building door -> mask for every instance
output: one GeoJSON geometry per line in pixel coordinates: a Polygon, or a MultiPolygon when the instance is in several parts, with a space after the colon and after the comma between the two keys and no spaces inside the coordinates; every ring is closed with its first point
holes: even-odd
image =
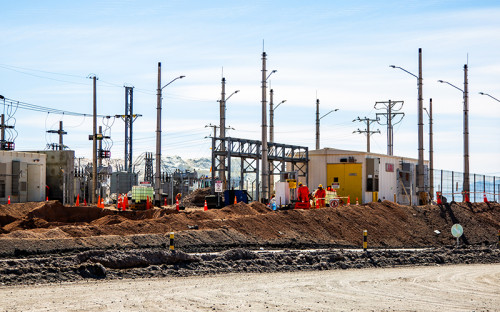
{"type": "Polygon", "coordinates": [[[357,197],[360,202],[362,202],[362,164],[358,163],[340,163],[338,164],[327,164],[327,178],[328,186],[337,185],[337,194],[341,197],[345,197],[342,201],[347,202],[347,196],[350,196],[351,202],[354,203],[357,197]]]}
{"type": "Polygon", "coordinates": [[[28,173],[27,200],[30,201],[43,201],[43,195],[42,191],[41,180],[41,176],[42,166],[36,165],[28,164],[27,169],[28,173]]]}

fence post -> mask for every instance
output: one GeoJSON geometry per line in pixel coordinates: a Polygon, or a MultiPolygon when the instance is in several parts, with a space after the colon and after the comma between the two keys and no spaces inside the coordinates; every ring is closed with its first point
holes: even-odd
{"type": "Polygon", "coordinates": [[[452,201],[454,201],[454,194],[455,190],[454,181],[454,171],[450,172],[452,173],[452,184],[451,182],[452,188],[451,186],[452,192],[452,201]]]}
{"type": "Polygon", "coordinates": [[[474,172],[474,188],[473,186],[474,194],[474,202],[476,202],[476,175],[474,172]]]}
{"type": "Polygon", "coordinates": [[[441,170],[440,183],[441,181],[440,185],[440,189],[441,195],[442,197],[443,191],[443,170],[441,170]]]}
{"type": "Polygon", "coordinates": [[[495,203],[496,199],[496,191],[495,186],[496,188],[495,176],[493,176],[493,200],[495,203]]]}

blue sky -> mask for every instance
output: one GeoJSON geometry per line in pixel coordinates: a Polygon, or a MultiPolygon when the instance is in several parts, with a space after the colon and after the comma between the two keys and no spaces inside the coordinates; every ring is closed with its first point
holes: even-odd
{"type": "MultiPolygon", "coordinates": [[[[263,39],[268,57],[268,69],[279,70],[269,80],[275,92],[275,101],[288,100],[275,111],[275,142],[315,147],[315,95],[320,99],[322,115],[335,107],[340,110],[321,119],[321,147],[360,150],[367,148],[365,136],[351,133],[364,125],[352,122],[357,116],[375,118],[375,101],[403,100],[405,117],[394,129],[394,155],[417,158],[417,80],[400,70],[389,68],[392,63],[418,75],[418,48],[423,48],[424,105],[433,97],[435,168],[461,171],[463,156],[463,114],[462,93],[436,80],[443,79],[463,89],[463,64],[469,63],[470,119],[470,172],[499,175],[500,103],[477,93],[483,91],[500,99],[500,18],[500,5],[494,1],[154,1],[2,1],[0,67],[0,94],[10,99],[75,112],[92,113],[92,85],[87,76],[92,73],[99,77],[97,89],[98,114],[109,115],[124,114],[124,84],[134,86],[134,112],[143,115],[134,122],[134,156],[155,151],[157,61],[162,63],[162,79],[164,83],[179,75],[187,75],[163,90],[162,152],[166,155],[179,155],[185,157],[209,157],[211,142],[206,137],[213,132],[206,125],[219,123],[220,82],[223,67],[227,92],[242,90],[227,102],[227,124],[235,128],[227,134],[239,138],[260,139],[261,131],[261,56],[263,39]]],[[[43,150],[47,143],[57,143],[58,137],[45,132],[57,128],[61,119],[68,133],[63,140],[80,157],[91,157],[91,144],[88,138],[92,128],[92,119],[18,110],[8,123],[16,121],[16,150],[43,150]]],[[[124,158],[124,121],[111,119],[103,121],[111,125],[112,157],[124,158]]],[[[386,130],[384,126],[371,126],[383,133],[372,135],[372,152],[386,153],[386,130]]],[[[425,157],[428,158],[428,124],[425,116],[425,157]]]]}

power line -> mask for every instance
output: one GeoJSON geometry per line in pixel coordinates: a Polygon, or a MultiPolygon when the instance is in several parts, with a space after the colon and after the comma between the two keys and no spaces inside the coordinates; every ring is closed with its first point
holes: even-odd
{"type": "MultiPolygon", "coordinates": [[[[92,114],[79,113],[51,108],[37,105],[6,98],[0,95],[0,99],[4,99],[3,103],[5,108],[6,103],[12,107],[33,111],[38,112],[44,112],[49,113],[66,115],[75,116],[92,116],[92,114]]],[[[95,115],[98,117],[106,117],[108,118],[112,116],[100,115],[95,115]]]]}

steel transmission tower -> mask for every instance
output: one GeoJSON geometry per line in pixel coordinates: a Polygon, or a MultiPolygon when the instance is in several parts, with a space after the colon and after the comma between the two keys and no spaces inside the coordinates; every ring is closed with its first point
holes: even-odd
{"type": "Polygon", "coordinates": [[[124,156],[125,170],[130,173],[132,172],[132,166],[133,160],[132,156],[133,146],[133,123],[136,119],[143,115],[133,115],[133,87],[125,86],[125,115],[116,115],[115,117],[124,119],[125,125],[125,147],[124,156]]]}
{"type": "Polygon", "coordinates": [[[398,123],[401,122],[405,114],[399,111],[403,108],[404,101],[392,101],[390,100],[386,102],[376,102],[374,106],[375,109],[380,110],[384,109],[387,112],[383,113],[376,113],[376,118],[377,122],[381,125],[387,125],[387,155],[393,155],[393,126],[398,123]],[[382,116],[386,118],[386,123],[384,124],[380,122],[379,116],[382,116]],[[398,121],[394,122],[393,121],[394,118],[400,118],[398,121]],[[396,105],[401,105],[397,108],[395,108],[396,105]]]}

